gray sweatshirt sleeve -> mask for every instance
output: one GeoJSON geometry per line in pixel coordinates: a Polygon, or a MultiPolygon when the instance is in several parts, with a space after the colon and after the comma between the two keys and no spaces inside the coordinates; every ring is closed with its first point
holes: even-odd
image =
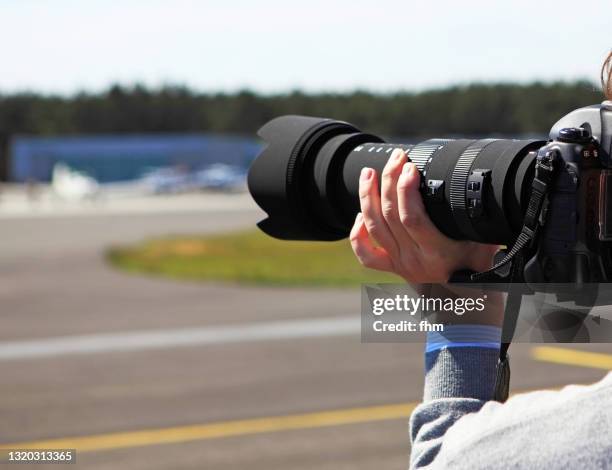
{"type": "Polygon", "coordinates": [[[436,350],[425,354],[425,378],[424,401],[413,412],[410,422],[410,432],[412,444],[411,461],[411,468],[423,468],[433,464],[439,455],[447,430],[466,414],[477,412],[492,396],[499,350],[490,348],[470,347],[457,347],[436,350]]]}
{"type": "Polygon", "coordinates": [[[474,469],[487,468],[612,468],[612,372],[603,380],[591,386],[569,386],[559,391],[539,391],[512,396],[504,405],[491,400],[498,354],[498,349],[473,347],[451,347],[429,352],[425,355],[426,369],[424,401],[413,412],[410,422],[412,449],[410,468],[459,468],[474,469]]]}

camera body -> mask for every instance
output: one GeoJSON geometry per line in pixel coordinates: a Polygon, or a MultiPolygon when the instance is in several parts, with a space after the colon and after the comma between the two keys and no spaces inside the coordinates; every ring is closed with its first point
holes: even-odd
{"type": "Polygon", "coordinates": [[[572,283],[579,289],[584,283],[609,282],[612,277],[612,102],[605,103],[575,110],[558,121],[551,129],[549,142],[537,151],[537,158],[546,155],[554,155],[555,175],[539,221],[541,228],[534,254],[525,266],[524,273],[525,281],[529,283],[572,283]]]}
{"type": "Polygon", "coordinates": [[[268,144],[250,167],[248,179],[249,190],[257,203],[269,216],[257,225],[269,235],[285,240],[338,240],[347,236],[359,207],[358,184],[360,170],[366,166],[376,169],[379,177],[392,149],[402,147],[421,173],[421,191],[426,210],[436,226],[449,237],[512,246],[520,236],[532,232],[525,250],[524,280],[529,284],[556,283],[573,283],[578,291],[587,283],[605,282],[612,279],[612,102],[605,103],[578,109],[561,118],[552,128],[548,141],[495,139],[433,139],[414,145],[390,144],[345,122],[302,116],[285,116],[272,120],[260,129],[259,134],[268,144]],[[542,184],[537,177],[538,171],[550,174],[550,180],[536,212],[531,206],[534,195],[542,184]]]}

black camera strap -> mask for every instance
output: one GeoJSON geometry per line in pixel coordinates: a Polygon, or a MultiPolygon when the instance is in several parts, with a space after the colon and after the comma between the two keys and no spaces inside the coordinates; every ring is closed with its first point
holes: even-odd
{"type": "Polygon", "coordinates": [[[553,179],[555,154],[551,151],[537,158],[532,189],[522,229],[517,239],[509,252],[489,270],[471,275],[471,281],[485,281],[492,278],[499,279],[499,275],[495,271],[512,262],[508,279],[510,283],[504,312],[504,318],[502,328],[502,339],[496,373],[496,379],[493,398],[497,401],[505,402],[509,396],[510,369],[508,351],[516,329],[523,292],[521,286],[523,282],[523,271],[528,248],[532,248],[537,237],[539,227],[544,223],[545,215],[542,211],[553,179]]]}
{"type": "Polygon", "coordinates": [[[504,313],[501,336],[502,341],[500,347],[498,362],[496,368],[496,377],[494,389],[493,399],[500,402],[505,402],[509,395],[510,377],[511,373],[510,368],[508,350],[515,332],[521,305],[523,292],[520,286],[524,264],[524,252],[520,251],[515,255],[512,265],[509,288],[505,306],[504,313]]]}
{"type": "Polygon", "coordinates": [[[508,264],[525,249],[532,246],[537,234],[538,229],[542,222],[541,218],[542,210],[551,183],[553,178],[554,168],[554,154],[548,151],[547,154],[537,159],[531,193],[522,228],[520,233],[511,249],[504,258],[487,271],[471,274],[471,281],[484,281],[496,276],[495,271],[508,264]]]}

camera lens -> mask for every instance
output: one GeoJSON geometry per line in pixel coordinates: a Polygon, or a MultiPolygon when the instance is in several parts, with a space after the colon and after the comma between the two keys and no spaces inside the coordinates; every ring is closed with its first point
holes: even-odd
{"type": "Polygon", "coordinates": [[[427,212],[436,226],[449,237],[489,243],[509,244],[513,241],[521,227],[533,172],[535,152],[545,142],[533,140],[483,139],[432,139],[413,145],[385,143],[380,137],[364,133],[348,123],[328,119],[299,116],[282,116],[271,121],[260,129],[259,134],[267,144],[251,166],[248,178],[249,191],[256,202],[269,216],[257,225],[269,235],[282,239],[307,240],[336,240],[347,237],[359,207],[358,187],[360,170],[365,167],[375,168],[379,177],[393,149],[402,148],[421,173],[421,192],[427,212]]]}

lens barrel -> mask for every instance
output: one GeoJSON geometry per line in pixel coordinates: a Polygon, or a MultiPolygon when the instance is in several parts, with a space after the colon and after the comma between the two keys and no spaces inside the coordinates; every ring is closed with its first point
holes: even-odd
{"type": "Polygon", "coordinates": [[[264,125],[258,133],[267,144],[251,166],[248,177],[249,191],[256,202],[269,216],[257,225],[266,233],[277,238],[289,240],[336,240],[347,237],[359,207],[358,185],[360,170],[365,167],[375,168],[379,177],[393,149],[402,148],[421,173],[421,193],[428,214],[436,226],[449,237],[489,243],[509,244],[514,240],[521,227],[534,167],[535,152],[545,142],[533,140],[481,139],[432,139],[414,145],[390,144],[376,136],[363,133],[348,123],[328,119],[299,116],[281,116],[264,125]]]}

